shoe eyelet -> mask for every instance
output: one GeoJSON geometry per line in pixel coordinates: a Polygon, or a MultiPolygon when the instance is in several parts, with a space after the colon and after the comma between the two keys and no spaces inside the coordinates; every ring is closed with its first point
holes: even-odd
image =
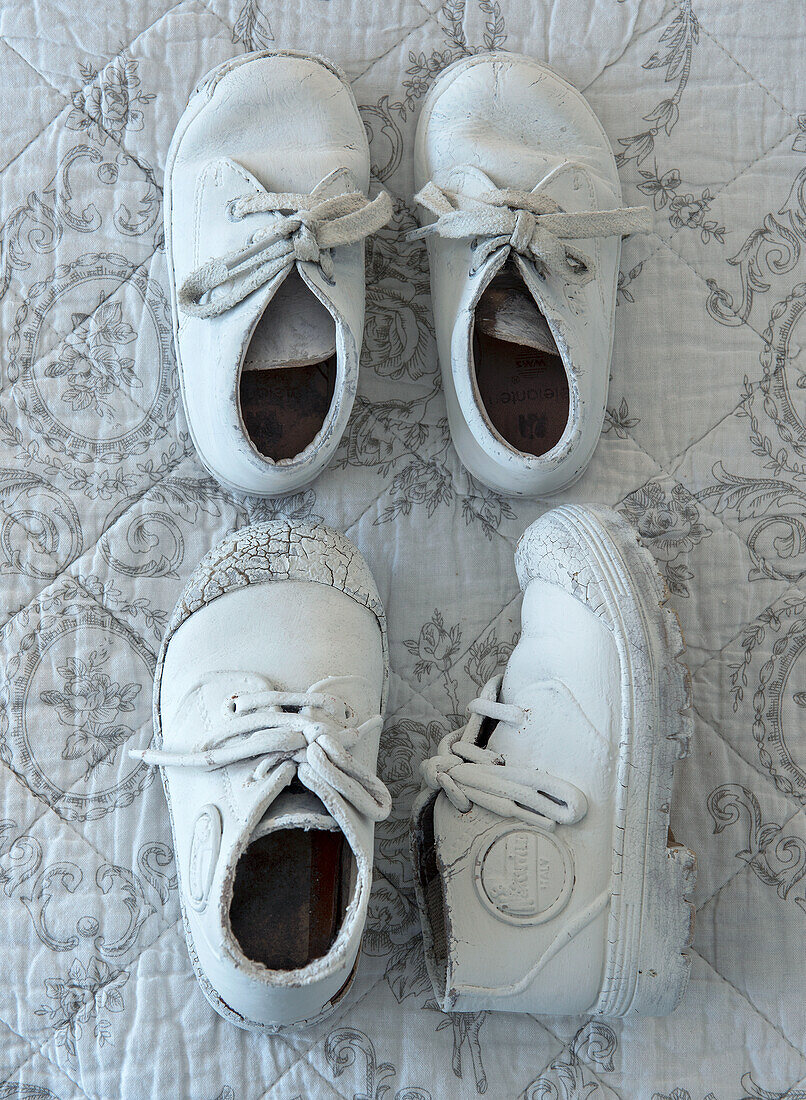
{"type": "Polygon", "coordinates": [[[473,278],[478,274],[478,270],[475,266],[471,266],[468,270],[469,277],[473,278]]]}
{"type": "Polygon", "coordinates": [[[236,222],[242,220],[235,212],[235,206],[238,200],[236,199],[229,199],[225,205],[225,212],[227,219],[231,222],[236,222]]]}
{"type": "Polygon", "coordinates": [[[478,247],[479,243],[478,238],[474,237],[471,241],[470,246],[471,251],[475,252],[478,247]]]}

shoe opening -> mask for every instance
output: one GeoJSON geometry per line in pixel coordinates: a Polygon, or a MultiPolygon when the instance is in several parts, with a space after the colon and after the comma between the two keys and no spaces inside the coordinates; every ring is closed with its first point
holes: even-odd
{"type": "Polygon", "coordinates": [[[423,815],[418,825],[417,847],[419,852],[417,868],[425,904],[426,916],[431,939],[431,959],[426,955],[430,976],[440,999],[444,998],[447,988],[448,953],[447,929],[442,878],[438,869],[435,843],[433,805],[430,811],[423,815]]]}
{"type": "Polygon", "coordinates": [[[566,370],[550,328],[512,260],[505,264],[482,294],[476,307],[473,338],[473,358],[477,392],[491,426],[513,449],[536,456],[543,455],[556,446],[565,431],[570,413],[569,385],[566,370]]]}
{"type": "Polygon", "coordinates": [[[239,391],[240,410],[245,428],[255,448],[263,455],[276,461],[293,458],[308,447],[322,428],[333,401],[337,371],[335,322],[328,311],[304,282],[297,271],[292,271],[286,278],[268,305],[254,331],[243,362],[239,391]]]}
{"type": "Polygon", "coordinates": [[[273,970],[300,969],[329,952],[343,923],[356,878],[355,858],[341,831],[277,829],[251,842],[239,860],[236,870],[230,914],[232,932],[246,957],[273,970]]]}

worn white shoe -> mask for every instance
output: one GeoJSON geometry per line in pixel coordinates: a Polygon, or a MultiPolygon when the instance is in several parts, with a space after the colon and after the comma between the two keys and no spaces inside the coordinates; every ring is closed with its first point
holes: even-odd
{"type": "Polygon", "coordinates": [[[469,724],[443,738],[436,756],[422,764],[426,787],[413,812],[413,851],[428,970],[441,1008],[453,1011],[500,1010],[547,1014],[662,1015],[672,1011],[686,989],[690,963],[682,948],[691,942],[693,910],[684,899],[694,886],[694,856],[670,837],[669,810],[674,763],[689,751],[688,675],[679,658],[683,645],[676,616],[663,606],[664,588],[651,557],[624,520],[608,508],[565,507],[547,513],[527,529],[516,551],[516,567],[523,593],[522,634],[503,675],[492,679],[469,709],[469,724]]]}
{"type": "Polygon", "coordinates": [[[313,1022],[331,1010],[348,989],[355,971],[371,886],[374,824],[389,814],[391,796],[375,774],[388,671],[384,613],[369,569],[352,542],[327,527],[279,520],[242,529],[219,544],[198,566],[173,612],[161,650],[154,685],[155,747],[134,754],[161,768],[172,825],[186,937],[196,975],[209,1002],[223,1016],[243,1027],[269,1029],[313,1022]]]}
{"type": "Polygon", "coordinates": [[[601,125],[580,93],[546,66],[526,57],[495,51],[462,59],[441,72],[424,102],[415,142],[415,179],[427,226],[411,235],[427,237],[436,332],[452,438],[463,464],[480,481],[503,493],[533,496],[555,494],[580,476],[592,456],[601,431],[606,404],[622,234],[648,230],[651,216],[647,207],[624,209],[613,152],[601,125]]]}
{"type": "Polygon", "coordinates": [[[165,176],[165,231],[177,358],[185,411],[193,442],[203,463],[222,484],[237,491],[266,496],[293,492],[312,480],[331,459],[347,423],[356,391],[364,318],[364,240],[389,220],[392,205],[386,193],[367,199],[370,161],[367,137],[345,75],[325,60],[288,52],[263,52],[238,57],[213,70],[199,85],[180,120],[169,151],[165,176]]]}

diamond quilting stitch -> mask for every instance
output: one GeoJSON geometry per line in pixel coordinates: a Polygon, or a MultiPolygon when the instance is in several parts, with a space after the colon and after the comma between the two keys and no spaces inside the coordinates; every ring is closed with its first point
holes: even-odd
{"type": "MultiPolygon", "coordinates": [[[[633,1084],[640,1078],[649,1095],[654,1090],[661,1097],[698,1100],[710,1090],[721,1097],[781,1097],[806,1074],[806,1065],[773,1029],[756,1014],[755,1008],[704,969],[699,973],[700,1004],[711,1007],[710,1025],[716,1031],[714,1047],[696,1066],[690,1065],[685,1044],[660,1037],[658,1031],[621,1027],[618,1030],[596,1021],[577,1027],[575,1022],[557,1042],[555,1050],[542,1058],[542,1043],[540,1064],[527,1064],[521,1046],[509,1045],[502,1032],[493,1032],[490,1019],[483,1014],[468,1019],[448,1018],[427,1007],[428,992],[418,983],[418,965],[422,965],[417,940],[405,936],[405,914],[398,914],[397,944],[391,932],[383,954],[374,961],[383,971],[382,988],[389,994],[383,1002],[387,1020],[401,1021],[406,1026],[399,1028],[412,1036],[408,1049],[401,1037],[381,1035],[372,998],[348,1014],[341,1029],[326,1027],[302,1057],[300,1079],[307,1081],[312,1089],[322,1087],[320,1072],[329,1086],[344,1096],[368,1088],[373,1095],[386,1081],[396,1088],[414,1086],[433,1097],[459,1091],[469,1096],[539,1095],[541,1090],[564,1087],[578,1094],[629,1095],[633,1084]],[[657,1057],[650,1076],[634,1052],[653,1041],[657,1057]],[[737,1035],[757,1045],[759,1054],[754,1057],[737,1035]],[[752,1068],[752,1080],[742,1078],[752,1068]]],[[[373,160],[382,166],[390,165],[390,188],[405,172],[407,121],[402,118],[402,111],[408,111],[411,120],[433,75],[449,61],[477,48],[493,45],[497,49],[506,43],[506,49],[534,51],[535,36],[540,37],[532,26],[530,41],[520,26],[518,13],[492,1],[467,0],[466,4],[449,1],[435,7],[437,20],[428,20],[421,30],[414,31],[402,46],[386,36],[377,49],[378,56],[388,50],[361,82],[365,90],[364,119],[374,120],[373,160]]],[[[408,471],[409,457],[414,467],[396,487],[390,499],[402,509],[405,506],[418,523],[429,524],[429,536],[436,550],[434,571],[463,569],[463,563],[471,559],[475,540],[482,534],[480,524],[470,520],[466,530],[461,515],[453,526],[453,508],[461,507],[456,497],[448,504],[439,501],[429,512],[436,491],[451,483],[432,462],[434,428],[429,445],[422,445],[412,427],[420,429],[415,406],[399,415],[395,427],[392,426],[395,409],[378,409],[368,434],[374,434],[374,443],[354,452],[355,464],[338,473],[340,476],[312,487],[311,496],[293,505],[284,501],[279,507],[291,508],[304,506],[308,512],[328,519],[339,508],[339,497],[351,495],[350,475],[357,472],[357,464],[369,464],[373,445],[377,449],[377,465],[370,467],[381,496],[389,487],[398,470],[408,471]],[[406,458],[395,469],[384,470],[381,460],[384,448],[392,444],[392,431],[406,432],[406,458]],[[416,456],[425,454],[426,461],[416,465],[416,456]]],[[[140,721],[118,704],[126,704],[128,686],[139,681],[139,674],[124,670],[110,671],[112,664],[131,646],[129,636],[116,632],[112,622],[101,617],[100,635],[89,649],[78,654],[66,651],[58,656],[58,666],[66,670],[66,676],[59,679],[55,659],[52,677],[37,688],[40,694],[54,692],[52,704],[37,703],[50,722],[50,728],[66,736],[34,751],[40,764],[45,760],[77,768],[77,776],[83,776],[91,759],[90,751],[70,761],[60,760],[69,733],[88,727],[81,736],[89,739],[81,745],[75,742],[74,748],[87,750],[92,735],[99,742],[98,752],[108,747],[107,759],[112,757],[111,733],[104,747],[104,732],[140,721]],[[109,659],[104,662],[97,651],[104,638],[111,643],[109,659]],[[68,666],[68,658],[80,658],[86,667],[68,666]],[[89,653],[96,651],[94,660],[89,662],[89,653]],[[59,694],[70,703],[57,700],[59,694]]],[[[97,484],[116,485],[112,478],[137,476],[137,464],[151,461],[151,455],[121,454],[119,462],[116,458],[107,471],[111,475],[109,482],[98,478],[99,465],[90,446],[74,440],[68,444],[73,453],[90,461],[71,460],[62,474],[53,474],[51,467],[34,458],[30,469],[35,469],[43,484],[25,489],[21,479],[23,464],[29,461],[6,432],[0,436],[1,466],[12,469],[21,486],[15,507],[23,523],[33,501],[53,501],[53,508],[42,505],[40,513],[51,518],[55,527],[44,529],[40,536],[41,555],[29,557],[26,566],[34,571],[39,586],[51,583],[54,573],[81,553],[91,558],[95,552],[96,532],[87,519],[88,511],[108,504],[110,512],[126,505],[132,488],[109,489],[110,495],[90,498],[83,491],[76,492],[67,478],[78,480],[89,474],[97,484]],[[48,544],[57,548],[49,555],[48,544]]],[[[111,343],[93,335],[85,325],[85,347],[77,338],[61,361],[61,373],[47,376],[52,389],[47,392],[56,410],[62,412],[65,426],[55,430],[31,397],[28,408],[38,417],[36,433],[30,429],[27,411],[21,414],[15,428],[26,433],[25,445],[38,438],[39,424],[62,441],[68,431],[75,430],[71,402],[79,404],[89,398],[87,408],[74,410],[88,417],[93,402],[106,403],[113,409],[113,419],[107,427],[117,430],[120,394],[130,396],[132,416],[137,416],[133,406],[147,404],[142,391],[132,387],[125,361],[134,358],[139,340],[127,341],[124,329],[117,334],[124,338],[111,343]],[[70,401],[63,400],[70,389],[70,401]]],[[[70,955],[44,947],[52,964],[53,979],[82,991],[64,993],[86,1002],[109,989],[107,1004],[112,1010],[97,1015],[88,1012],[81,1039],[82,1085],[91,1095],[102,1095],[109,1078],[102,1075],[102,1063],[116,1070],[118,1081],[124,1066],[135,1066],[137,1049],[132,1050],[132,1061],[126,1063],[125,1038],[137,990],[147,990],[134,970],[126,983],[116,985],[114,962],[107,971],[94,967],[88,958],[82,962],[83,973],[77,969],[70,975],[70,955]],[[116,1013],[116,988],[126,1008],[116,1013]],[[96,1036],[93,1028],[102,1020],[110,1024],[96,1036]]],[[[413,671],[414,659],[400,673],[411,678],[414,690],[426,688],[429,705],[437,704],[446,724],[457,708],[451,696],[465,693],[454,685],[477,675],[485,679],[494,671],[487,664],[507,660],[503,649],[511,643],[505,620],[498,624],[495,643],[485,648],[486,631],[471,630],[465,623],[465,608],[452,597],[443,601],[435,591],[427,593],[430,605],[411,626],[408,623],[402,636],[419,644],[421,632],[430,620],[435,605],[441,607],[445,632],[457,624],[463,632],[462,646],[448,657],[451,646],[438,631],[426,631],[423,653],[440,662],[426,683],[418,683],[413,671]],[[464,652],[468,642],[478,635],[478,648],[475,654],[464,652]]],[[[706,222],[717,221],[716,229],[726,227],[726,240],[730,241],[731,224],[702,205],[706,187],[714,194],[717,188],[709,179],[680,181],[669,175],[676,161],[660,159],[655,172],[655,165],[642,161],[642,167],[670,194],[661,216],[681,221],[679,228],[669,219],[669,230],[686,235],[692,248],[707,250],[708,244],[699,241],[699,234],[706,222]]],[[[368,317],[368,330],[372,337],[370,361],[365,360],[362,369],[373,371],[372,384],[378,376],[398,370],[384,361],[384,347],[388,343],[413,373],[423,370],[430,376],[428,359],[433,357],[427,320],[422,320],[421,302],[427,302],[427,294],[417,295],[416,323],[397,335],[396,343],[386,330],[388,319],[374,326],[368,317]],[[417,358],[410,345],[423,357],[417,358]]],[[[794,652],[797,640],[790,628],[799,620],[800,614],[785,615],[776,629],[777,607],[771,608],[771,618],[764,624],[767,635],[758,644],[749,645],[748,682],[744,692],[752,710],[750,696],[758,686],[765,660],[772,657],[774,683],[765,681],[764,701],[768,705],[761,711],[767,733],[773,728],[766,716],[780,673],[794,652]],[[787,638],[779,653],[773,658],[768,648],[781,638],[787,638]]],[[[767,524],[752,540],[742,524],[746,522],[748,532],[764,522],[764,515],[740,522],[731,516],[733,528],[756,555],[759,570],[767,566],[794,582],[798,598],[801,572],[798,554],[780,553],[792,528],[767,524]]],[[[245,44],[263,46],[271,44],[271,36],[277,34],[278,21],[265,0],[251,0],[228,5],[211,0],[210,7],[228,22],[228,35],[238,39],[238,48],[245,44]]],[[[643,66],[656,48],[661,62],[675,44],[668,36],[664,43],[659,37],[675,25],[676,10],[671,11],[652,29],[648,17],[635,20],[625,38],[633,38],[648,28],[652,42],[634,59],[618,62],[607,71],[619,79],[614,89],[614,102],[623,103],[633,68],[643,66]]],[[[761,54],[752,54],[752,81],[767,83],[777,91],[786,77],[785,67],[776,66],[776,39],[791,28],[795,6],[781,8],[783,25],[766,27],[758,39],[767,54],[762,60],[770,66],[770,72],[764,73],[761,54]]],[[[114,194],[135,220],[143,212],[132,192],[125,199],[123,183],[119,186],[112,179],[117,167],[122,181],[125,171],[111,151],[117,119],[111,110],[107,111],[107,132],[110,133],[103,156],[93,163],[93,171],[103,168],[106,183],[99,174],[93,187],[114,194]]],[[[372,550],[374,565],[385,571],[384,560],[395,545],[405,513],[401,510],[376,525],[374,513],[359,525],[359,538],[372,550]]],[[[405,787],[407,766],[416,771],[418,754],[425,754],[428,741],[433,748],[438,731],[427,732],[435,717],[431,710],[418,715],[419,727],[411,736],[411,749],[395,753],[396,776],[400,772],[399,785],[405,787]]],[[[25,251],[25,258],[40,261],[32,274],[31,284],[46,279],[63,256],[53,256],[46,249],[49,223],[46,211],[40,223],[35,205],[28,212],[27,230],[39,226],[43,235],[38,240],[43,252],[25,251]]],[[[29,1062],[9,1084],[21,1087],[48,1089],[54,1097],[69,1087],[66,1079],[43,1069],[43,1060],[29,1062]]],[[[798,662],[792,664],[785,687],[785,704],[778,715],[785,744],[795,744],[792,739],[798,727],[800,685],[795,683],[798,662]]],[[[132,268],[142,261],[144,244],[150,252],[156,242],[153,228],[137,237],[119,233],[117,246],[94,249],[107,255],[118,253],[132,268]]],[[[236,1060],[222,1056],[221,1079],[216,1075],[216,1084],[209,1089],[211,1097],[216,1090],[223,1097],[246,1095],[250,1089],[236,1060]]],[[[723,469],[733,475],[746,476],[740,460],[752,454],[752,416],[741,425],[748,429],[742,438],[731,435],[723,469]]],[[[178,591],[185,567],[178,558],[167,527],[156,533],[143,526],[135,530],[136,538],[157,539],[151,557],[159,561],[158,547],[165,540],[167,568],[181,574],[173,578],[178,591]]],[[[632,122],[674,93],[675,84],[665,82],[663,67],[643,70],[639,75],[657,78],[653,102],[627,104],[632,122]]],[[[729,40],[734,29],[708,12],[709,4],[697,12],[704,28],[716,35],[716,42],[740,61],[748,57],[729,40]]],[[[301,0],[293,7],[307,18],[313,45],[338,57],[341,36],[333,35],[327,42],[317,20],[311,17],[311,0],[301,0]]],[[[734,587],[759,585],[730,564],[721,576],[713,574],[714,599],[730,598],[734,587]]],[[[141,580],[121,567],[122,559],[116,558],[108,565],[110,575],[130,602],[142,598],[141,580]]],[[[777,931],[789,933],[795,926],[783,907],[803,892],[793,888],[787,901],[772,909],[779,924],[765,926],[765,937],[773,939],[777,931]]],[[[802,278],[802,261],[777,278],[776,302],[792,295],[802,278]]],[[[2,577],[9,592],[19,589],[14,550],[21,552],[16,556],[25,560],[27,544],[11,545],[2,577]]],[[[92,176],[73,176],[72,207],[79,213],[86,208],[92,176]]],[[[650,268],[634,273],[627,287],[639,308],[646,309],[649,301],[644,289],[650,268]]],[[[505,607],[514,593],[514,578],[485,576],[484,582],[501,594],[497,607],[505,607]]],[[[23,206],[34,185],[30,179],[13,180],[13,170],[4,174],[9,194],[16,194],[17,206],[23,206]]],[[[146,58],[139,59],[139,78],[143,82],[129,99],[159,91],[170,95],[170,87],[156,88],[149,85],[150,72],[146,58]]],[[[33,1009],[42,1002],[54,1009],[58,997],[48,997],[41,989],[22,989],[19,995],[31,1001],[33,1009]]],[[[191,13],[182,5],[174,19],[165,22],[163,34],[178,33],[178,29],[191,23],[191,13]]],[[[714,505],[697,495],[711,481],[681,478],[700,508],[714,505]]],[[[710,106],[710,121],[716,126],[728,118],[726,103],[718,95],[710,106]]],[[[485,506],[484,515],[494,528],[502,522],[497,502],[475,502],[479,512],[485,506]]],[[[391,859],[384,865],[406,868],[405,844],[401,840],[390,847],[391,859]]],[[[398,256],[396,245],[392,245],[397,260],[391,285],[406,286],[406,257],[398,256]]],[[[94,825],[101,848],[116,815],[106,812],[94,825]]],[[[156,1043],[152,1070],[161,1084],[171,1080],[156,1043]]],[[[773,455],[758,456],[761,477],[787,482],[778,472],[763,471],[763,462],[774,460],[784,441],[773,447],[773,455]]],[[[138,332],[140,316],[137,310],[109,318],[110,323],[128,325],[138,332]]],[[[719,284],[736,292],[740,271],[736,266],[724,268],[724,277],[719,284]]],[[[770,396],[782,411],[781,374],[771,371],[770,396]]],[[[695,44],[688,78],[690,88],[703,79],[695,44]]],[[[368,57],[373,52],[377,40],[371,16],[365,18],[368,57]]],[[[134,111],[142,110],[145,130],[153,124],[154,104],[135,105],[134,111]]],[[[794,379],[797,371],[796,347],[793,344],[787,354],[786,372],[794,379]]],[[[165,975],[159,978],[162,990],[173,991],[178,978],[165,966],[165,975]]],[[[213,517],[201,512],[196,520],[200,534],[213,529],[213,517]]],[[[91,314],[99,304],[97,299],[83,301],[71,312],[91,314]]],[[[752,738],[753,714],[744,714],[737,718],[748,738],[752,738]]],[[[134,624],[133,636],[142,635],[141,641],[148,649],[154,640],[146,637],[142,619],[134,624]]],[[[91,134],[72,131],[76,149],[91,140],[91,134]]],[[[747,411],[756,416],[765,398],[760,390],[747,411]]],[[[743,794],[742,827],[753,807],[752,799],[743,794]]],[[[51,1047],[49,1055],[68,1066],[65,1049],[51,1047]]],[[[643,410],[630,403],[624,420],[641,418],[643,410]]],[[[428,420],[438,421],[439,396],[428,407],[428,420]]],[[[739,847],[739,823],[731,827],[738,833],[728,861],[732,867],[739,847]]],[[[594,45],[578,43],[576,65],[594,45]]],[[[765,423],[759,419],[759,430],[775,444],[778,435],[765,429],[765,423]]],[[[42,609],[45,619],[63,609],[58,603],[42,609]]],[[[141,131],[131,127],[124,140],[133,145],[141,131]]],[[[760,375],[758,360],[747,365],[751,379],[760,375]]],[[[99,759],[93,770],[99,777],[110,767],[99,759]]],[[[731,799],[723,793],[722,800],[712,802],[726,812],[731,799]]],[[[796,416],[799,410],[797,385],[790,391],[796,416]]],[[[686,551],[669,559],[672,566],[686,562],[686,551]]],[[[619,321],[627,330],[632,322],[627,308],[619,321]]],[[[643,122],[623,129],[622,134],[638,133],[643,122]]],[[[704,789],[698,792],[703,805],[714,792],[704,789]]],[[[700,577],[682,579],[689,588],[700,583],[700,577]]],[[[5,869],[8,861],[7,849],[0,850],[0,861],[5,869]]],[[[682,350],[663,344],[672,359],[682,350]]],[[[678,104],[681,114],[688,110],[685,94],[678,104]]],[[[198,1040],[187,1034],[188,1048],[197,1048],[198,1040]]],[[[779,512],[791,520],[792,509],[784,505],[779,512]]],[[[466,578],[468,584],[478,582],[468,566],[466,578]]],[[[384,585],[392,582],[391,570],[381,575],[384,585]]],[[[727,683],[715,684],[716,693],[728,691],[727,683]]],[[[129,699],[137,708],[144,691],[129,699]]],[[[694,316],[695,304],[686,305],[686,316],[694,316]]],[[[703,320],[708,289],[702,288],[703,320]]],[[[404,573],[400,561],[397,567],[395,584],[404,573]]],[[[403,453],[400,442],[395,437],[395,454],[403,453]]],[[[172,1035],[179,1036],[179,1028],[166,1024],[172,1035]]],[[[743,780],[752,795],[753,778],[743,780]]],[[[777,898],[777,884],[765,887],[777,898]]],[[[389,392],[385,394],[393,403],[400,394],[389,392]]],[[[165,424],[173,420],[173,413],[165,412],[165,424]]],[[[5,231],[5,239],[13,237],[13,227],[5,231]]],[[[766,774],[758,782],[772,786],[766,774]]],[[[170,517],[174,503],[163,506],[170,517]]],[[[606,481],[592,483],[592,493],[606,481]]],[[[24,274],[14,267],[15,277],[25,278],[24,274]]],[[[762,333],[768,314],[758,324],[762,333]]],[[[92,235],[77,238],[90,244],[92,235]]],[[[69,1067],[69,1075],[77,1075],[77,1067],[69,1067]]],[[[660,118],[647,123],[648,128],[662,121],[660,118]]],[[[396,716],[397,723],[414,719],[396,716]]],[[[736,393],[737,402],[743,397],[739,386],[736,393]]],[[[82,932],[90,932],[90,924],[82,925],[82,932]]],[[[760,748],[770,745],[767,734],[760,748]]],[[[145,1037],[150,1024],[141,1024],[145,1037]]],[[[89,101],[90,116],[97,105],[89,101]]],[[[145,214],[142,226],[147,224],[151,214],[145,214]]],[[[51,623],[47,631],[55,632],[58,628],[51,623]]],[[[727,478],[720,490],[728,492],[727,478]]],[[[65,313],[61,320],[66,323],[71,320],[65,313]]],[[[731,776],[725,775],[725,784],[730,784],[731,776]]],[[[657,401],[664,397],[659,387],[657,401]]],[[[392,621],[393,651],[395,623],[392,621]]],[[[16,258],[20,252],[5,253],[16,258]]],[[[736,240],[736,252],[743,241],[736,240]]],[[[91,163],[86,153],[83,163],[91,163]]],[[[56,329],[65,332],[64,323],[56,329]]],[[[668,385],[674,385],[674,372],[668,385]]],[[[431,582],[421,586],[430,590],[431,582]]],[[[718,337],[718,323],[713,324],[718,337]]]]}

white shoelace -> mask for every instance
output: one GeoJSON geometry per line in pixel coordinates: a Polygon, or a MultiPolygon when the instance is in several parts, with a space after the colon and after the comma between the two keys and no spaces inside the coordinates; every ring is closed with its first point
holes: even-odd
{"type": "MultiPolygon", "coordinates": [[[[451,732],[440,741],[436,755],[421,763],[421,771],[426,784],[433,790],[442,790],[457,810],[465,814],[476,804],[503,817],[511,817],[552,831],[557,824],[572,824],[582,819],[587,811],[587,800],[583,792],[569,782],[546,771],[507,763],[503,755],[477,745],[478,728],[470,721],[466,726],[451,732]]],[[[525,718],[520,707],[496,701],[501,677],[495,677],[485,685],[481,695],[467,707],[470,714],[520,726],[525,718]]]]}
{"type": "MultiPolygon", "coordinates": [[[[493,189],[473,199],[460,192],[443,189],[430,181],[415,196],[415,201],[437,216],[437,221],[409,233],[407,239],[416,240],[434,235],[452,239],[474,239],[478,242],[472,274],[495,250],[506,247],[533,261],[542,269],[575,284],[584,285],[594,277],[593,261],[583,252],[565,242],[570,240],[648,232],[651,227],[651,213],[648,207],[627,207],[603,211],[563,212],[557,202],[541,191],[527,192],[511,189],[493,189]]],[[[540,183],[542,188],[554,173],[540,183]]]]}
{"type": "Polygon", "coordinates": [[[270,224],[253,234],[246,246],[207,262],[196,269],[187,277],[178,292],[178,306],[185,314],[199,318],[210,318],[221,314],[236,305],[252,292],[292,266],[297,260],[319,263],[326,279],[333,280],[333,265],[330,250],[336,247],[358,243],[384,226],[392,216],[391,198],[383,191],[372,201],[359,191],[349,191],[333,197],[324,198],[324,181],[309,194],[295,193],[257,193],[232,200],[226,205],[230,219],[239,220],[255,213],[271,213],[276,215],[270,224]]]}
{"type": "Polygon", "coordinates": [[[150,765],[214,770],[254,759],[253,782],[268,780],[285,763],[294,763],[301,783],[314,792],[325,786],[369,820],[378,821],[385,819],[391,811],[391,796],[378,776],[355,760],[349,750],[365,736],[379,732],[383,722],[381,715],[377,715],[356,726],[349,725],[350,715],[342,701],[333,696],[321,693],[299,693],[267,690],[233,695],[229,699],[221,721],[231,727],[193,752],[173,752],[157,749],[131,750],[129,755],[150,765]]]}

